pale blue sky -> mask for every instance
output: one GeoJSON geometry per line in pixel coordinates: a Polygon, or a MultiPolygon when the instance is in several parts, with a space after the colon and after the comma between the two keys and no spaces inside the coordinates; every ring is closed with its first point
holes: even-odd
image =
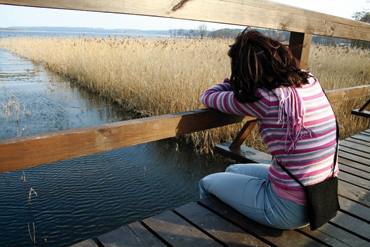
{"type": "MultiPolygon", "coordinates": [[[[0,27],[25,26],[53,26],[76,27],[115,28],[120,28],[124,29],[128,28],[148,30],[152,29],[159,30],[183,28],[186,29],[193,29],[199,26],[202,22],[189,21],[150,17],[116,14],[88,12],[64,10],[46,9],[0,5],[0,27]]],[[[274,0],[274,1],[333,15],[349,18],[357,11],[366,10],[370,11],[370,0],[338,0],[334,1],[330,0],[274,0]]],[[[207,23],[207,27],[211,30],[226,27],[226,25],[207,23]]]]}

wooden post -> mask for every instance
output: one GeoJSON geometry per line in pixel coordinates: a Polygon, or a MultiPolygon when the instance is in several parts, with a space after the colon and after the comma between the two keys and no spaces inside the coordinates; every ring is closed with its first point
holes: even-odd
{"type": "Polygon", "coordinates": [[[309,55],[310,51],[310,47],[312,38],[311,34],[302,33],[298,32],[291,32],[290,35],[289,46],[292,52],[294,57],[299,61],[300,68],[305,69],[309,68],[308,67],[309,55]]]}

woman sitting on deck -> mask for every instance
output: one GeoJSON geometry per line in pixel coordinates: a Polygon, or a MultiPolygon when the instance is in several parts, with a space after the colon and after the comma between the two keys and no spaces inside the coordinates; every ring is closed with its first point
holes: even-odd
{"type": "MultiPolygon", "coordinates": [[[[202,103],[208,107],[230,114],[255,116],[259,121],[260,133],[270,153],[273,157],[272,164],[238,164],[229,166],[225,172],[208,175],[200,181],[200,188],[201,198],[205,197],[210,193],[248,217],[264,225],[282,229],[292,229],[302,227],[308,224],[305,208],[305,195],[302,187],[277,165],[277,161],[286,168],[305,186],[319,183],[331,176],[336,145],[336,125],[334,113],[317,79],[307,71],[300,70],[297,63],[288,47],[255,31],[244,30],[236,39],[228,53],[231,59],[231,77],[205,91],[201,96],[202,103]]],[[[335,177],[339,171],[336,164],[335,177]]]]}

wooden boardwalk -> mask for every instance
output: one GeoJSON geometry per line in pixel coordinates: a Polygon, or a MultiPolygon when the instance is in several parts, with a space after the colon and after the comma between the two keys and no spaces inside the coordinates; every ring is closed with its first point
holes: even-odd
{"type": "MultiPolygon", "coordinates": [[[[339,177],[339,197],[341,209],[336,218],[315,231],[310,231],[308,227],[301,229],[284,231],[263,226],[250,220],[224,204],[215,198],[189,203],[183,206],[167,211],[155,216],[123,226],[115,230],[92,239],[77,243],[72,247],[156,246],[287,246],[370,246],[370,128],[360,133],[341,141],[339,155],[339,166],[341,171],[339,177]]],[[[259,163],[272,158],[268,154],[257,152],[244,146],[241,152],[231,152],[226,145],[219,144],[216,148],[225,155],[232,156],[235,160],[245,162],[255,161],[259,163]]]]}

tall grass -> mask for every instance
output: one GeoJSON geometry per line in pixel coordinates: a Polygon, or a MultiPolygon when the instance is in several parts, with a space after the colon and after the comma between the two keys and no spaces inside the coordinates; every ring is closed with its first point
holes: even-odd
{"type": "MultiPolygon", "coordinates": [[[[0,46],[10,50],[17,54],[42,64],[51,70],[74,80],[80,85],[117,102],[127,109],[145,116],[185,111],[203,107],[199,102],[199,96],[201,92],[213,84],[221,81],[230,74],[229,65],[229,59],[227,55],[228,46],[233,40],[215,39],[192,40],[172,39],[161,40],[147,39],[81,38],[16,38],[0,40],[0,46]]],[[[356,85],[368,84],[370,80],[370,55],[369,51],[345,48],[321,47],[314,46],[311,53],[311,70],[320,80],[325,89],[349,87],[356,85]]],[[[193,134],[187,137],[199,151],[208,152],[214,143],[233,138],[241,124],[225,127],[193,134]]],[[[348,100],[334,106],[342,127],[342,138],[369,126],[370,121],[350,116],[350,110],[364,99],[348,100]]],[[[251,139],[247,141],[249,145],[263,149],[262,143],[255,130],[251,139]]]]}

